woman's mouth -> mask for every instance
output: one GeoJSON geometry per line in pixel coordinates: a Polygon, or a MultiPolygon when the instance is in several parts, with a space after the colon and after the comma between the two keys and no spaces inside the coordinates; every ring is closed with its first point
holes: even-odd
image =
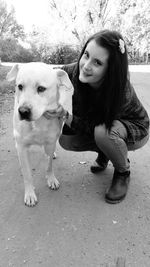
{"type": "Polygon", "coordinates": [[[83,70],[82,71],[83,75],[86,77],[90,77],[91,75],[91,74],[83,70]]]}

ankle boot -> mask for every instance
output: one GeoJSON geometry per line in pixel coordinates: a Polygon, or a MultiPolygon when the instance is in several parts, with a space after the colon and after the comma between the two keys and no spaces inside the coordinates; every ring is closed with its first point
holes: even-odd
{"type": "Polygon", "coordinates": [[[96,173],[102,171],[104,171],[106,168],[108,164],[108,160],[109,161],[107,157],[105,156],[103,152],[99,152],[97,157],[90,169],[92,173],[96,173]]]}
{"type": "Polygon", "coordinates": [[[121,173],[115,170],[114,173],[111,185],[107,192],[106,191],[105,198],[106,202],[113,204],[115,204],[121,202],[125,197],[127,193],[128,188],[130,179],[130,171],[128,171],[121,173]]]}

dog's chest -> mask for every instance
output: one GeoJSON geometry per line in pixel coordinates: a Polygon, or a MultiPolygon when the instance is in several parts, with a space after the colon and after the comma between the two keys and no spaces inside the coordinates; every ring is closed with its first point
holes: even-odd
{"type": "Polygon", "coordinates": [[[47,143],[51,143],[56,142],[60,134],[61,130],[62,124],[58,119],[54,119],[50,120],[42,119],[43,120],[34,121],[23,124],[21,128],[20,136],[24,145],[44,145],[47,143]]]}

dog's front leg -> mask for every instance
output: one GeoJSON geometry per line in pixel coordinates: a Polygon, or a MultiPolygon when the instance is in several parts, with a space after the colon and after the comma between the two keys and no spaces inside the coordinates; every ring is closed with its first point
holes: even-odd
{"type": "Polygon", "coordinates": [[[47,154],[48,158],[48,166],[46,175],[47,183],[50,189],[55,190],[57,190],[58,189],[60,184],[58,180],[56,178],[53,171],[53,163],[52,165],[55,150],[56,144],[51,145],[49,144],[44,146],[45,152],[47,154]]]}
{"type": "Polygon", "coordinates": [[[34,189],[33,182],[33,178],[31,172],[31,170],[29,164],[29,153],[28,148],[25,147],[21,145],[16,145],[19,158],[19,160],[23,177],[24,179],[25,192],[24,197],[24,201],[25,205],[30,206],[34,206],[37,202],[37,198],[34,189]]]}

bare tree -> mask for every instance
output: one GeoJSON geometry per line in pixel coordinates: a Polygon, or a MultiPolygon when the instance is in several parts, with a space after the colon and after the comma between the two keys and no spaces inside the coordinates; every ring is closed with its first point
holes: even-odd
{"type": "Polygon", "coordinates": [[[4,1],[0,0],[0,37],[2,38],[9,37],[13,37],[17,39],[18,38],[23,39],[25,37],[24,30],[23,26],[18,24],[15,18],[15,12],[13,6],[10,10],[9,12],[7,9],[7,5],[4,1]]]}
{"type": "Polygon", "coordinates": [[[63,31],[69,30],[76,39],[81,43],[92,33],[105,27],[106,24],[109,16],[109,4],[110,0],[88,0],[78,1],[80,0],[69,1],[63,0],[63,4],[61,0],[49,0],[50,8],[50,12],[54,14],[55,12],[55,17],[61,25],[63,31]]]}

